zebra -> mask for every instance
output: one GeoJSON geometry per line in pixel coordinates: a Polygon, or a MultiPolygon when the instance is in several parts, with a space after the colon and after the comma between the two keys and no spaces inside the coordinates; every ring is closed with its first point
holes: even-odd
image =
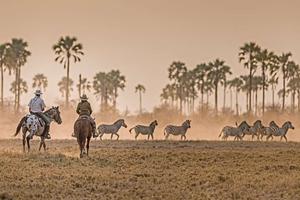
{"type": "Polygon", "coordinates": [[[188,128],[191,128],[191,124],[190,126],[191,120],[187,120],[183,122],[181,126],[169,125],[166,126],[164,130],[165,139],[167,140],[170,134],[176,136],[181,135],[181,141],[182,139],[186,140],[186,136],[185,135],[187,131],[188,128]]]}
{"type": "Polygon", "coordinates": [[[223,133],[222,139],[226,141],[229,136],[234,136],[234,140],[242,140],[245,133],[249,132],[250,127],[246,121],[243,121],[240,125],[236,127],[228,126],[223,127],[223,128],[220,133],[218,137],[222,137],[221,136],[223,133]]]}
{"type": "Polygon", "coordinates": [[[155,121],[151,122],[149,126],[139,125],[137,125],[130,129],[129,132],[132,133],[131,131],[134,130],[135,132],[135,138],[136,140],[139,134],[145,135],[148,135],[148,141],[151,135],[152,140],[154,139],[153,134],[156,126],[158,125],[157,120],[153,120],[155,121]]]}
{"type": "MultiPolygon", "coordinates": [[[[268,136],[268,133],[273,132],[271,131],[276,132],[278,131],[280,127],[273,121],[272,120],[269,124],[269,127],[267,127],[263,126],[261,131],[260,132],[260,138],[262,141],[263,137],[264,136],[268,136]]],[[[272,135],[270,136],[272,139],[273,141],[273,137],[272,135]]]]}
{"type": "Polygon", "coordinates": [[[262,121],[260,120],[258,120],[254,122],[253,127],[252,125],[249,129],[249,131],[244,132],[243,138],[246,135],[251,135],[252,137],[252,141],[254,138],[254,136],[257,136],[257,140],[259,140],[260,133],[261,133],[263,128],[262,121]]]}
{"type": "Polygon", "coordinates": [[[103,124],[99,125],[97,129],[97,134],[96,139],[98,135],[102,141],[102,136],[105,134],[111,134],[111,140],[113,137],[113,135],[117,135],[117,140],[119,139],[119,135],[117,133],[122,126],[126,128],[127,128],[127,126],[124,119],[120,119],[118,120],[112,124],[111,125],[103,124]]]}
{"type": "Polygon", "coordinates": [[[283,137],[287,143],[287,139],[286,135],[289,129],[294,129],[294,127],[290,121],[285,122],[282,126],[282,127],[275,128],[273,127],[267,127],[265,131],[266,131],[267,138],[267,142],[269,138],[273,136],[277,137],[280,136],[280,141],[281,141],[283,137]]]}

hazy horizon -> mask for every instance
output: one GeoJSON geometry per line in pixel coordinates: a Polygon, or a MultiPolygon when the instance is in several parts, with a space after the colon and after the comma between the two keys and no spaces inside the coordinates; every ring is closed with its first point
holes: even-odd
{"type": "MultiPolygon", "coordinates": [[[[71,64],[70,74],[75,83],[71,98],[77,98],[77,90],[75,86],[80,73],[91,80],[97,72],[118,69],[126,76],[126,87],[124,91],[120,91],[117,101],[119,110],[124,110],[127,108],[133,112],[138,110],[138,97],[133,88],[139,83],[145,85],[146,91],[143,97],[143,104],[145,109],[150,110],[160,103],[160,96],[161,90],[168,81],[167,76],[167,69],[172,62],[179,60],[186,63],[189,69],[200,63],[210,61],[216,58],[224,59],[228,65],[232,67],[233,76],[248,73],[238,61],[238,50],[245,42],[254,41],[263,47],[274,51],[278,53],[291,51],[296,62],[300,60],[300,47],[297,43],[300,30],[298,23],[300,13],[296,11],[300,5],[299,1],[240,1],[236,0],[220,1],[140,1],[134,0],[120,1],[98,1],[94,0],[86,1],[72,0],[57,1],[41,1],[35,0],[19,1],[15,0],[7,1],[0,0],[3,9],[0,15],[0,20],[3,27],[0,36],[0,43],[8,42],[13,38],[22,38],[27,41],[32,55],[28,58],[28,62],[22,69],[22,77],[28,82],[29,92],[21,97],[22,104],[26,105],[33,93],[31,86],[33,76],[38,73],[43,73],[48,77],[49,85],[44,96],[48,106],[54,103],[56,99],[61,99],[57,84],[66,73],[62,65],[54,62],[54,54],[52,47],[58,40],[62,36],[68,35],[77,37],[79,42],[83,44],[84,55],[81,63],[71,64]]],[[[14,77],[5,74],[5,97],[13,96],[9,91],[10,84],[14,77]]],[[[99,103],[92,98],[95,110],[99,109],[99,103]]]]}

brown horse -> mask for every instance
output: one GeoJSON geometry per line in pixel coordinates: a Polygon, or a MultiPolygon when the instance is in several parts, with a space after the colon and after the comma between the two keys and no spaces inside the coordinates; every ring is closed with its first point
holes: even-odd
{"type": "Polygon", "coordinates": [[[81,116],[81,117],[77,119],[74,125],[74,132],[77,138],[77,141],[79,145],[80,149],[80,158],[82,158],[85,153],[85,143],[87,143],[86,146],[87,151],[86,153],[88,157],[89,149],[89,145],[92,134],[92,126],[90,121],[88,117],[86,116],[81,116]]]}

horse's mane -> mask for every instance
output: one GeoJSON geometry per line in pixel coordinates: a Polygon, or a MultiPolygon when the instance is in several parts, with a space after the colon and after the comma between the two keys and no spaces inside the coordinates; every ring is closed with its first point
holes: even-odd
{"type": "Polygon", "coordinates": [[[291,122],[290,121],[286,121],[282,126],[283,127],[287,125],[287,124],[291,124],[291,122]]]}

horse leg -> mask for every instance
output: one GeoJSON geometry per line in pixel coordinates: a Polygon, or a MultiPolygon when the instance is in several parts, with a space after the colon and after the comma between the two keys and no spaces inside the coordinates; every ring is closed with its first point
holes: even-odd
{"type": "Polygon", "coordinates": [[[27,142],[28,152],[30,152],[30,136],[29,134],[26,138],[27,142]]]}
{"type": "Polygon", "coordinates": [[[101,141],[102,139],[103,134],[104,133],[100,134],[100,137],[99,135],[101,141]]]}
{"type": "Polygon", "coordinates": [[[154,139],[153,132],[151,135],[152,141],[154,139]]]}
{"type": "Polygon", "coordinates": [[[186,140],[186,136],[184,135],[181,136],[185,139],[183,140],[186,140]]]}
{"type": "Polygon", "coordinates": [[[283,137],[284,137],[286,142],[287,142],[287,138],[285,134],[283,137]]]}
{"type": "Polygon", "coordinates": [[[26,137],[26,132],[23,132],[23,152],[25,153],[26,137]]]}
{"type": "Polygon", "coordinates": [[[117,140],[119,140],[119,134],[116,133],[117,136],[117,140]]]}
{"type": "Polygon", "coordinates": [[[87,142],[86,146],[87,152],[87,157],[89,154],[89,147],[90,139],[92,138],[88,137],[87,138],[87,142]]]}
{"type": "Polygon", "coordinates": [[[111,141],[113,138],[113,132],[111,135],[111,141]]]}
{"type": "Polygon", "coordinates": [[[151,139],[150,138],[150,134],[148,134],[147,140],[151,139]]]}
{"type": "Polygon", "coordinates": [[[43,144],[43,141],[41,136],[41,139],[39,147],[39,151],[40,151],[43,144]]]}

